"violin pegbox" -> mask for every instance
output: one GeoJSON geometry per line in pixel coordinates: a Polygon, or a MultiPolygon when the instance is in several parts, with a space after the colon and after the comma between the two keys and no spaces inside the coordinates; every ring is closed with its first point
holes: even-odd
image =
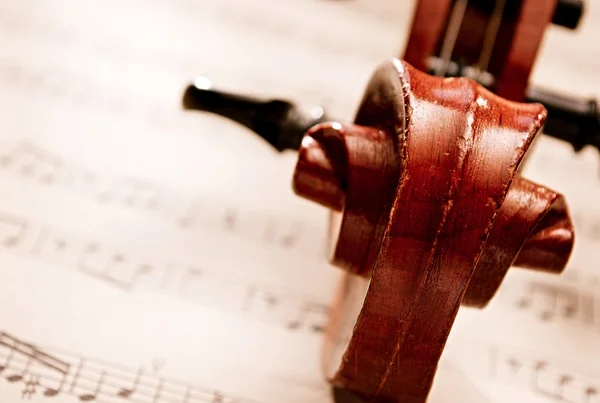
{"type": "Polygon", "coordinates": [[[495,93],[507,99],[518,101],[524,100],[528,82],[547,28],[551,24],[574,30],[578,25],[583,13],[583,0],[418,0],[415,7],[407,44],[402,58],[420,70],[439,76],[463,76],[473,78],[495,93]]]}
{"type": "Polygon", "coordinates": [[[565,202],[561,195],[519,176],[519,167],[530,145],[544,123],[547,111],[539,104],[522,104],[500,98],[470,79],[436,77],[427,74],[396,58],[381,65],[374,73],[366,89],[353,125],[334,122],[317,125],[306,133],[300,147],[292,185],[296,193],[331,209],[329,257],[333,264],[345,270],[330,318],[323,359],[325,373],[332,384],[373,402],[424,402],[431,387],[439,359],[460,305],[483,306],[492,298],[510,266],[517,262],[521,266],[558,273],[565,267],[572,249],[573,230],[565,202]]]}

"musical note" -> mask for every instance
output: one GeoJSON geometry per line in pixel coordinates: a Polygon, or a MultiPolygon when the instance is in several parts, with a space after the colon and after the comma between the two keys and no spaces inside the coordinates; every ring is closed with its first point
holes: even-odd
{"type": "Polygon", "coordinates": [[[265,216],[252,212],[241,213],[238,209],[226,206],[205,203],[162,185],[140,179],[95,171],[79,165],[29,142],[20,142],[10,146],[0,159],[0,168],[27,178],[37,178],[48,185],[52,185],[88,198],[100,204],[137,210],[146,214],[152,214],[171,221],[174,225],[183,230],[187,230],[201,223],[204,226],[218,226],[248,239],[290,250],[297,250],[301,248],[306,252],[313,253],[315,258],[320,258],[322,240],[303,235],[315,231],[306,231],[305,220],[282,215],[275,216],[269,213],[265,216]],[[205,210],[210,210],[208,214],[203,214],[205,210]],[[252,214],[252,220],[247,219],[252,214]]]}
{"type": "Polygon", "coordinates": [[[160,379],[153,396],[152,403],[157,403],[159,400],[161,396],[164,381],[162,378],[160,379]]]}
{"type": "MultiPolygon", "coordinates": [[[[566,362],[556,358],[548,358],[539,353],[485,341],[481,339],[463,338],[461,342],[461,348],[457,350],[452,346],[445,352],[447,356],[456,358],[455,362],[465,361],[469,365],[459,370],[471,371],[475,374],[488,373],[491,381],[503,383],[514,387],[527,389],[544,398],[549,398],[553,400],[576,403],[588,403],[595,402],[599,395],[597,386],[600,382],[599,371],[589,368],[581,368],[570,362],[566,362]],[[492,370],[485,371],[486,367],[492,370]],[[465,345],[469,347],[464,350],[465,345]]],[[[443,359],[442,366],[445,370],[455,370],[452,366],[446,367],[443,359]]]]}
{"type": "Polygon", "coordinates": [[[541,394],[549,394],[549,392],[545,391],[543,387],[539,383],[545,378],[544,373],[548,367],[548,363],[545,361],[537,361],[533,363],[532,378],[532,388],[536,391],[541,394]]]}
{"type": "Polygon", "coordinates": [[[506,362],[508,365],[511,375],[515,375],[518,374],[521,369],[523,365],[522,362],[519,361],[513,357],[511,357],[506,360],[506,362]]]}
{"type": "Polygon", "coordinates": [[[326,307],[303,296],[293,296],[296,291],[273,291],[250,284],[240,283],[230,279],[219,270],[184,262],[174,263],[175,257],[155,258],[147,252],[137,253],[90,238],[84,234],[45,225],[25,220],[19,217],[3,214],[4,221],[0,222],[10,223],[10,231],[5,232],[13,237],[24,227],[27,233],[37,234],[31,248],[24,251],[19,251],[19,255],[51,263],[55,263],[64,268],[70,268],[123,291],[130,292],[143,288],[179,297],[183,299],[209,307],[248,315],[252,318],[280,325],[295,331],[320,332],[326,317],[326,307]],[[307,320],[311,323],[305,327],[299,324],[307,320]]]}
{"type": "Polygon", "coordinates": [[[91,393],[85,393],[81,395],[78,396],[81,401],[92,401],[97,400],[102,388],[106,374],[105,370],[104,372],[101,372],[100,376],[93,392],[91,393]]]}
{"type": "Polygon", "coordinates": [[[127,388],[121,388],[117,393],[118,396],[124,398],[130,398],[136,391],[143,373],[143,369],[141,368],[140,368],[137,373],[133,381],[132,386],[131,386],[127,388]]]}
{"type": "Polygon", "coordinates": [[[246,307],[249,311],[257,306],[255,305],[259,305],[268,311],[273,311],[277,310],[280,304],[280,300],[277,296],[270,292],[266,292],[258,290],[254,287],[250,287],[247,292],[248,292],[248,296],[246,300],[246,307]]]}
{"type": "Polygon", "coordinates": [[[53,397],[58,395],[62,392],[66,382],[68,373],[68,368],[69,368],[68,364],[66,364],[67,368],[62,374],[61,378],[57,387],[50,387],[46,388],[44,392],[44,396],[49,397],[53,397]]]}
{"type": "Polygon", "coordinates": [[[21,395],[22,399],[26,398],[31,399],[34,394],[35,394],[37,390],[37,386],[41,385],[40,384],[39,381],[39,377],[35,375],[29,375],[27,379],[27,380],[24,381],[24,388],[21,395]]]}
{"type": "Polygon", "coordinates": [[[568,388],[573,382],[573,378],[569,375],[565,374],[561,374],[559,378],[557,395],[562,399],[564,399],[566,394],[568,393],[568,388]]]}
{"type": "Polygon", "coordinates": [[[64,163],[61,158],[46,152],[29,143],[21,142],[16,145],[12,150],[0,157],[0,166],[5,169],[10,170],[14,170],[23,176],[30,177],[37,179],[44,183],[49,184],[53,183],[57,178],[63,168],[64,163]]]}
{"type": "Polygon", "coordinates": [[[65,385],[70,369],[70,365],[67,363],[43,352],[38,350],[36,358],[40,364],[58,374],[60,379],[57,385],[53,386],[48,385],[45,389],[43,394],[47,397],[51,397],[56,396],[61,393],[65,385]]]}
{"type": "Polygon", "coordinates": [[[55,374],[58,373],[61,378],[59,382],[58,386],[45,385],[44,396],[49,397],[56,396],[62,389],[69,370],[69,364],[43,352],[31,344],[25,343],[2,331],[0,334],[0,346],[4,347],[9,349],[9,354],[0,372],[10,368],[16,373],[4,376],[9,383],[16,383],[21,382],[25,385],[22,394],[22,398],[26,397],[31,398],[36,392],[38,386],[42,386],[39,378],[44,374],[48,375],[48,379],[50,379],[49,373],[55,374]],[[25,358],[25,365],[21,367],[23,360],[16,360],[17,357],[25,358]],[[31,372],[33,365],[39,366],[35,373],[31,372]]]}
{"type": "Polygon", "coordinates": [[[184,271],[180,279],[179,291],[178,292],[185,296],[198,300],[202,298],[207,290],[207,281],[204,275],[203,270],[196,267],[191,267],[184,271]]]}
{"type": "Polygon", "coordinates": [[[95,193],[98,187],[105,187],[102,180],[97,173],[89,169],[70,165],[71,172],[73,172],[73,176],[70,183],[73,188],[82,190],[87,193],[95,193]]]}
{"type": "Polygon", "coordinates": [[[281,243],[284,247],[289,248],[293,248],[296,244],[302,232],[302,223],[294,223],[291,229],[281,237],[281,243]]]}
{"type": "Polygon", "coordinates": [[[15,373],[5,376],[8,382],[12,383],[21,381],[26,377],[34,360],[38,355],[36,349],[30,345],[22,342],[3,332],[0,335],[0,346],[2,346],[9,349],[9,356],[4,364],[3,371],[9,369],[15,371],[15,373]],[[22,360],[15,360],[17,356],[25,358],[25,365],[21,368],[22,360]]]}
{"type": "Polygon", "coordinates": [[[71,382],[69,389],[69,393],[72,394],[75,390],[77,386],[77,383],[81,374],[84,364],[85,359],[84,358],[80,358],[77,365],[76,370],[71,382]]]}
{"type": "Polygon", "coordinates": [[[23,219],[21,219],[2,214],[0,217],[0,245],[7,248],[13,248],[20,244],[25,238],[29,229],[27,222],[23,219]]]}
{"type": "Polygon", "coordinates": [[[22,384],[21,394],[23,398],[30,398],[36,394],[39,388],[45,389],[42,396],[50,398],[61,394],[65,394],[76,397],[82,402],[99,401],[115,401],[109,398],[113,396],[134,402],[173,403],[258,403],[248,399],[242,399],[175,381],[170,381],[155,373],[147,373],[140,367],[136,370],[71,354],[63,351],[59,355],[72,362],[77,362],[76,366],[56,357],[34,345],[23,341],[4,332],[0,332],[0,347],[9,351],[8,358],[4,364],[4,368],[18,371],[15,375],[10,375],[8,381],[12,384],[22,384]],[[69,387],[64,388],[71,367],[75,368],[69,387]],[[25,367],[22,366],[23,360],[16,362],[16,355],[26,358],[25,367]],[[40,365],[40,370],[30,371],[34,363],[40,365]],[[55,382],[58,378],[58,383],[51,386],[50,382],[55,382]],[[45,367],[50,371],[41,371],[45,367]]]}
{"type": "Polygon", "coordinates": [[[563,371],[550,371],[548,362],[538,362],[534,367],[532,379],[533,385],[533,390],[540,395],[550,397],[562,401],[568,401],[579,402],[585,396],[585,391],[580,380],[576,381],[573,375],[564,373],[563,371]]]}
{"type": "Polygon", "coordinates": [[[127,281],[129,290],[138,284],[141,280],[141,278],[150,274],[154,272],[154,268],[152,264],[148,263],[143,263],[139,264],[135,263],[137,264],[133,264],[134,270],[132,274],[127,281]]]}
{"type": "Polygon", "coordinates": [[[27,359],[26,363],[23,369],[22,369],[20,373],[18,373],[6,376],[7,381],[11,383],[18,382],[22,380],[28,375],[29,371],[29,369],[33,361],[33,355],[29,355],[27,359]]]}
{"type": "Polygon", "coordinates": [[[301,306],[296,317],[289,322],[288,323],[288,328],[295,330],[305,328],[317,333],[321,333],[325,331],[329,309],[326,306],[309,303],[301,306]]]}
{"type": "Polygon", "coordinates": [[[585,326],[593,326],[597,325],[596,308],[598,301],[594,296],[587,294],[573,286],[568,285],[548,284],[535,282],[529,283],[523,294],[517,300],[517,307],[521,310],[527,310],[535,313],[541,321],[548,322],[560,320],[572,322],[576,321],[585,326]]]}
{"type": "MultiPolygon", "coordinates": [[[[7,356],[3,364],[1,365],[0,366],[0,375],[3,371],[4,372],[5,369],[10,368],[10,365],[13,358],[16,350],[15,349],[11,347],[7,356]]],[[[4,335],[0,335],[0,337],[2,336],[4,335]]]]}
{"type": "MultiPolygon", "coordinates": [[[[78,264],[80,271],[108,281],[112,282],[110,278],[106,277],[104,272],[106,268],[107,264],[110,260],[110,256],[106,256],[106,253],[101,250],[101,246],[97,243],[90,243],[81,254],[78,264]]],[[[114,260],[115,260],[114,256],[120,256],[118,255],[112,255],[114,260]]]]}
{"type": "Polygon", "coordinates": [[[287,231],[282,230],[281,224],[272,220],[268,222],[264,235],[263,239],[270,243],[275,243],[280,245],[286,248],[293,248],[296,244],[301,235],[303,226],[302,223],[292,223],[287,231]]]}
{"type": "Polygon", "coordinates": [[[536,284],[531,284],[529,288],[528,294],[518,300],[518,307],[524,309],[533,309],[534,302],[537,301],[536,296],[536,291],[541,291],[539,299],[543,299],[543,303],[539,304],[541,307],[539,315],[543,321],[547,321],[553,318],[556,313],[556,295],[557,293],[555,289],[544,287],[540,287],[536,284]]]}
{"type": "Polygon", "coordinates": [[[56,260],[61,261],[69,258],[66,254],[70,251],[68,247],[70,244],[69,239],[63,235],[54,233],[50,229],[44,228],[39,231],[39,235],[36,239],[31,251],[32,254],[41,257],[45,260],[53,261],[56,260]]]}
{"type": "Polygon", "coordinates": [[[590,403],[594,397],[598,396],[599,392],[597,388],[592,386],[590,386],[585,389],[585,401],[586,403],[590,403]]]}
{"type": "Polygon", "coordinates": [[[98,201],[103,204],[118,202],[123,204],[128,207],[140,207],[153,210],[159,207],[161,195],[163,190],[155,184],[147,183],[137,179],[129,178],[121,178],[114,181],[109,187],[98,194],[98,201]]]}
{"type": "Polygon", "coordinates": [[[186,208],[183,214],[182,214],[176,218],[176,222],[179,227],[183,229],[187,229],[193,226],[197,220],[198,210],[200,210],[200,205],[195,201],[190,207],[186,208]]]}
{"type": "Polygon", "coordinates": [[[127,261],[124,254],[119,252],[107,252],[102,249],[100,245],[96,243],[92,243],[87,246],[79,258],[78,265],[80,271],[109,283],[125,290],[129,290],[135,283],[138,278],[152,270],[151,266],[144,264],[138,266],[127,261]]]}
{"type": "Polygon", "coordinates": [[[322,333],[325,329],[325,325],[327,321],[329,309],[326,305],[314,302],[308,302],[292,297],[292,296],[259,289],[255,287],[248,287],[244,304],[244,309],[249,316],[263,318],[267,321],[284,325],[288,330],[295,331],[302,331],[314,334],[322,333]]]}

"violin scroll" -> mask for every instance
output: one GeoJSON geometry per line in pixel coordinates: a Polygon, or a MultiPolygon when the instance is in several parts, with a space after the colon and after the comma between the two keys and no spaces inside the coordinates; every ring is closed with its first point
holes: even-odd
{"type": "Polygon", "coordinates": [[[516,103],[500,98],[469,79],[434,77],[421,72],[404,62],[395,59],[382,65],[374,74],[366,90],[353,124],[333,122],[320,124],[310,129],[301,142],[293,182],[295,193],[332,209],[330,224],[330,261],[347,272],[340,287],[329,325],[323,362],[326,374],[332,384],[374,402],[425,402],[431,386],[440,356],[460,305],[484,307],[497,290],[510,267],[516,263],[535,269],[560,274],[567,262],[573,246],[573,230],[564,198],[555,192],[521,177],[518,172],[525,153],[547,117],[543,105],[516,103]]]}
{"type": "MultiPolygon", "coordinates": [[[[430,75],[397,58],[379,65],[366,88],[353,123],[330,121],[317,123],[294,143],[299,152],[291,184],[296,194],[331,209],[327,258],[344,272],[328,323],[323,359],[324,373],[333,386],[373,402],[426,402],[440,357],[460,305],[483,307],[492,299],[512,265],[558,274],[564,269],[573,248],[574,232],[564,196],[521,176],[519,169],[526,153],[547,119],[547,111],[540,103],[523,103],[502,99],[470,78],[448,78],[430,75]]],[[[240,104],[243,116],[220,106],[213,109],[256,131],[273,144],[273,133],[283,137],[290,126],[277,123],[282,115],[273,115],[271,127],[254,124],[268,103],[235,97],[230,107],[240,104]]]]}

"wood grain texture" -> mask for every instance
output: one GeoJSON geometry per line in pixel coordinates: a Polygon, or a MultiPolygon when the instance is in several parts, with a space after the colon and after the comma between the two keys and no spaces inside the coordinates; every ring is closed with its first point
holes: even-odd
{"type": "MultiPolygon", "coordinates": [[[[496,36],[493,42],[493,49],[487,71],[494,75],[495,81],[489,89],[504,98],[515,101],[524,101],[525,92],[541,46],[546,30],[551,23],[556,6],[557,0],[507,0],[505,7],[506,12],[501,22],[496,36]]],[[[422,71],[428,71],[427,60],[433,56],[438,56],[438,47],[446,34],[448,18],[453,2],[448,0],[441,2],[434,0],[419,0],[416,5],[406,47],[401,57],[409,63],[422,71]]],[[[483,12],[479,9],[484,2],[470,1],[462,20],[456,43],[453,48],[452,61],[463,61],[472,66],[477,66],[479,57],[484,51],[485,46],[483,42],[490,20],[490,10],[483,12]]],[[[494,1],[487,4],[493,5],[494,1]]]]}
{"type": "Polygon", "coordinates": [[[409,62],[416,68],[422,71],[427,71],[427,60],[429,56],[433,55],[441,36],[444,35],[444,25],[446,21],[452,5],[452,0],[419,0],[416,4],[414,10],[410,28],[410,32],[404,52],[403,59],[409,62]]]}
{"type": "Polygon", "coordinates": [[[492,297],[509,267],[518,259],[523,265],[559,273],[568,259],[573,243],[573,232],[565,202],[559,194],[520,177],[518,171],[527,149],[543,124],[546,114],[542,105],[516,103],[498,97],[469,79],[433,77],[417,70],[407,63],[394,58],[377,69],[368,85],[353,124],[328,123],[316,126],[306,134],[300,149],[293,184],[297,194],[332,208],[331,261],[349,272],[349,276],[364,278],[366,291],[342,286],[332,315],[328,337],[346,350],[342,355],[327,348],[324,362],[341,358],[334,373],[329,372],[332,384],[374,402],[424,402],[428,396],[441,353],[461,303],[482,307],[492,297]],[[360,304],[356,323],[348,323],[343,304],[360,304]],[[343,321],[354,330],[345,342],[337,328],[343,321]]]}
{"type": "Polygon", "coordinates": [[[552,19],[556,5],[556,0],[529,0],[522,1],[521,10],[516,26],[512,42],[505,61],[502,71],[497,79],[495,90],[497,94],[505,98],[521,102],[525,97],[525,93],[534,64],[537,58],[539,49],[545,32],[552,19]]]}

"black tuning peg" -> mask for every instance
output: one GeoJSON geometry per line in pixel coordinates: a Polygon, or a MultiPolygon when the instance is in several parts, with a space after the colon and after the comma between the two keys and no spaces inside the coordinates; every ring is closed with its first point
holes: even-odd
{"type": "Polygon", "coordinates": [[[576,152],[578,152],[587,146],[592,146],[600,150],[600,119],[598,113],[598,105],[596,99],[588,99],[562,95],[545,89],[537,88],[530,88],[527,92],[526,100],[530,102],[538,102],[544,105],[548,112],[548,116],[544,128],[544,133],[552,137],[562,140],[571,144],[576,152]]]}
{"type": "Polygon", "coordinates": [[[577,28],[584,14],[584,0],[557,0],[556,6],[552,21],[553,24],[573,30],[577,28]]]}
{"type": "Polygon", "coordinates": [[[217,114],[232,120],[253,131],[264,139],[276,149],[282,151],[288,149],[297,150],[306,131],[314,125],[327,120],[323,108],[318,106],[304,110],[298,106],[286,100],[272,99],[259,99],[226,92],[213,89],[211,82],[207,78],[201,77],[188,86],[184,93],[182,102],[185,109],[203,111],[217,114]]]}
{"type": "MultiPolygon", "coordinates": [[[[217,114],[232,120],[255,132],[279,151],[288,149],[297,150],[306,131],[316,124],[333,120],[326,116],[323,108],[319,106],[307,109],[301,108],[287,100],[254,98],[213,89],[209,79],[199,78],[186,88],[182,100],[184,109],[204,111],[217,114]]],[[[587,146],[593,146],[600,150],[600,119],[596,100],[570,97],[540,88],[528,88],[525,102],[541,102],[548,112],[543,133],[571,144],[577,153],[587,146]]]]}

